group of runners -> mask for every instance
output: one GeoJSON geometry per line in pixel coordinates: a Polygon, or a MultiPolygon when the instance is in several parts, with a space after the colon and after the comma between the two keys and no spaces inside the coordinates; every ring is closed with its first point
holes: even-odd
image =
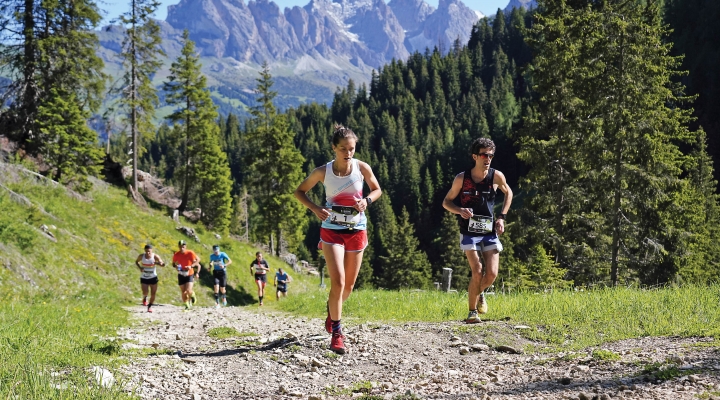
{"type": "MultiPolygon", "coordinates": [[[[199,276],[202,266],[199,258],[195,252],[187,248],[187,243],[181,239],[178,243],[179,250],[172,256],[172,263],[178,274],[178,283],[181,294],[182,301],[186,310],[190,310],[197,300],[193,287],[195,281],[199,280],[199,276]]],[[[151,312],[154,304],[159,280],[157,273],[157,266],[165,267],[165,263],[159,255],[155,254],[153,246],[149,244],[144,247],[144,252],[137,257],[136,264],[141,272],[141,287],[143,295],[143,305],[147,307],[147,312],[151,312]]],[[[219,245],[213,245],[208,264],[208,272],[212,272],[214,283],[215,308],[228,305],[226,289],[227,285],[227,268],[232,262],[229,256],[221,250],[219,245]]],[[[259,304],[263,305],[264,292],[267,280],[267,274],[270,270],[268,263],[264,260],[261,252],[257,252],[256,257],[250,265],[251,272],[254,276],[258,290],[259,304]]],[[[287,285],[293,279],[280,267],[275,275],[276,296],[278,300],[287,295],[287,285]]]]}
{"type": "MultiPolygon", "coordinates": [[[[295,197],[322,221],[318,246],[325,258],[330,278],[330,291],[328,296],[325,329],[331,334],[330,349],[339,355],[347,352],[341,322],[343,304],[352,292],[362,263],[363,253],[368,244],[366,210],[381,197],[382,191],[370,165],[354,158],[358,137],[352,130],[341,125],[334,125],[332,137],[332,148],[335,158],[313,170],[294,192],[295,197]],[[315,204],[306,194],[319,183],[323,183],[326,195],[324,204],[315,204]],[[363,195],[365,183],[370,193],[363,195]]],[[[505,218],[514,196],[502,173],[490,167],[497,148],[491,139],[479,138],[473,141],[469,150],[473,163],[468,169],[457,174],[443,202],[443,208],[457,216],[460,232],[459,244],[467,259],[471,272],[471,278],[468,288],[468,316],[465,323],[480,323],[479,314],[487,313],[488,305],[483,293],[497,278],[499,263],[499,254],[503,248],[498,236],[505,231],[505,218]],[[495,197],[498,189],[504,193],[504,200],[499,213],[495,215],[495,197]]],[[[199,260],[193,252],[185,249],[185,243],[181,240],[180,249],[172,259],[178,269],[178,279],[187,309],[196,298],[192,290],[193,269],[199,268],[199,260]]],[[[146,246],[146,252],[139,256],[137,263],[142,270],[143,296],[147,298],[147,285],[151,290],[148,312],[155,298],[157,278],[154,266],[164,265],[159,256],[152,254],[152,246],[146,246]]],[[[216,245],[211,261],[214,268],[216,305],[218,303],[218,285],[222,290],[222,300],[225,305],[226,268],[232,261],[216,245]]],[[[270,268],[259,251],[249,267],[258,288],[259,305],[263,305],[264,290],[270,268]]],[[[289,276],[279,269],[276,275],[277,297],[286,293],[289,276]]]]}

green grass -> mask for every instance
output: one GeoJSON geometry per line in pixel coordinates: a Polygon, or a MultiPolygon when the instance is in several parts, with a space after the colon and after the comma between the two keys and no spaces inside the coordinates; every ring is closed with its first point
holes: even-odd
{"type": "MultiPolygon", "coordinates": [[[[122,307],[141,303],[139,272],[133,263],[147,242],[153,244],[158,254],[169,263],[179,239],[188,239],[176,230],[176,224],[164,210],[141,210],[128,199],[126,190],[98,182],[82,201],[62,187],[32,177],[4,165],[0,175],[0,183],[29,200],[30,205],[15,201],[7,190],[0,188],[0,319],[0,398],[37,399],[58,398],[79,399],[128,398],[116,369],[130,356],[147,356],[167,353],[165,349],[122,349],[119,342],[111,340],[120,326],[129,326],[128,313],[122,307]],[[98,388],[90,371],[91,366],[101,366],[114,372],[119,384],[109,389],[98,388]],[[57,241],[52,241],[37,228],[46,224],[57,241]]],[[[216,240],[214,234],[184,221],[182,225],[196,227],[201,243],[190,242],[190,246],[206,263],[213,244],[218,243],[234,262],[228,269],[228,303],[235,306],[257,304],[256,288],[248,267],[257,249],[250,245],[225,238],[216,240]]],[[[156,304],[181,304],[175,270],[158,267],[159,281],[156,304]]],[[[204,273],[195,288],[200,306],[214,305],[211,274],[204,273]]],[[[291,292],[302,290],[314,279],[294,274],[291,292]]],[[[270,255],[271,274],[285,263],[270,255]]],[[[267,308],[273,308],[275,301],[266,301],[267,308]]]]}
{"type": "Polygon", "coordinates": [[[218,328],[213,328],[208,331],[208,336],[212,338],[219,339],[223,339],[236,337],[240,336],[240,332],[238,332],[235,328],[229,327],[216,327],[218,328]]]}
{"type": "MultiPolygon", "coordinates": [[[[720,295],[720,284],[708,286],[690,286],[645,290],[633,288],[610,288],[587,291],[557,291],[546,293],[524,293],[488,296],[489,312],[482,319],[492,321],[506,321],[510,325],[528,325],[532,329],[512,331],[514,334],[537,343],[539,348],[573,351],[614,341],[647,336],[717,337],[720,332],[720,310],[717,306],[720,295]]],[[[434,291],[407,291],[361,290],[354,293],[344,306],[343,320],[351,324],[368,323],[402,323],[416,321],[438,322],[451,320],[460,321],[467,313],[467,295],[434,291]]],[[[324,315],[327,291],[309,291],[280,304],[280,309],[297,314],[317,317],[324,315]]],[[[468,328],[467,333],[494,327],[486,324],[483,328],[468,328]]]]}
{"type": "Polygon", "coordinates": [[[621,359],[620,355],[612,351],[604,349],[596,349],[591,353],[592,358],[598,361],[617,361],[621,359]]]}
{"type": "Polygon", "coordinates": [[[127,313],[119,308],[106,305],[118,301],[111,293],[94,290],[63,300],[59,300],[49,295],[33,295],[25,292],[5,293],[0,310],[0,387],[0,398],[45,399],[55,398],[64,399],[104,399],[133,398],[122,390],[122,376],[115,370],[120,364],[120,346],[118,342],[110,341],[102,338],[114,335],[119,327],[127,324],[127,313]],[[101,388],[94,381],[94,377],[90,369],[94,366],[101,366],[113,372],[117,382],[112,388],[101,388]],[[56,386],[69,388],[56,390],[56,386]]]}

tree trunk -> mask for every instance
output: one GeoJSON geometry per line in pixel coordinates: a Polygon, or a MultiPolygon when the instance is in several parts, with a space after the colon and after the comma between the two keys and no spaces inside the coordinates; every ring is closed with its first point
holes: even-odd
{"type": "Polygon", "coordinates": [[[23,26],[23,50],[24,54],[23,71],[23,81],[24,91],[22,101],[22,109],[19,116],[20,118],[19,125],[20,129],[19,136],[20,142],[25,146],[29,145],[28,140],[32,138],[32,124],[37,112],[37,86],[35,80],[35,73],[37,69],[37,45],[35,31],[35,15],[34,0],[25,0],[24,5],[23,26]]]}
{"type": "Polygon", "coordinates": [[[133,157],[132,186],[135,191],[138,192],[138,180],[137,176],[138,162],[138,140],[139,136],[137,130],[137,116],[136,93],[136,83],[137,79],[136,74],[136,67],[137,59],[136,48],[137,32],[135,24],[135,20],[136,4],[134,0],[132,2],[132,36],[130,45],[131,45],[131,88],[131,102],[132,106],[131,115],[132,147],[133,157]]]}
{"type": "MultiPolygon", "coordinates": [[[[190,152],[189,148],[190,136],[190,117],[186,112],[186,122],[185,120],[186,127],[185,150],[185,155],[184,159],[185,169],[184,184],[181,205],[180,203],[179,209],[182,213],[186,208],[189,200],[190,178],[190,152]]],[[[190,107],[190,100],[191,99],[187,98],[187,107],[186,109],[189,113],[190,107]]]]}

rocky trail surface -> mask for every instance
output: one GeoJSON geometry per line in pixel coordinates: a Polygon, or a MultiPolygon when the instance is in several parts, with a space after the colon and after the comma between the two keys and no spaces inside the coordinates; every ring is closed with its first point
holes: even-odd
{"type": "Polygon", "coordinates": [[[200,307],[187,311],[173,305],[159,305],[150,314],[142,307],[133,307],[136,323],[118,333],[128,346],[157,349],[157,354],[133,357],[123,368],[126,390],[133,390],[144,399],[331,399],[339,398],[396,399],[720,399],[720,353],[711,338],[643,338],[605,344],[593,358],[593,348],[577,352],[523,354],[521,350],[528,341],[518,333],[525,327],[506,322],[487,321],[470,327],[460,322],[388,324],[365,323],[346,327],[348,353],[340,357],[328,351],[329,335],[324,332],[324,319],[311,319],[255,308],[228,307],[219,309],[200,307]],[[212,328],[234,328],[241,335],[225,339],[215,339],[207,334],[212,328]],[[598,354],[619,355],[619,360],[601,360],[598,354]]]}

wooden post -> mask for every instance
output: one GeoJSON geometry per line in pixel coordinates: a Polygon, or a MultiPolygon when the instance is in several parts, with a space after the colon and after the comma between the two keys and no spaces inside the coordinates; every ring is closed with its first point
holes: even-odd
{"type": "Polygon", "coordinates": [[[450,268],[443,268],[442,273],[442,281],[441,286],[443,291],[447,292],[449,291],[451,286],[452,272],[453,270],[450,268]]]}

